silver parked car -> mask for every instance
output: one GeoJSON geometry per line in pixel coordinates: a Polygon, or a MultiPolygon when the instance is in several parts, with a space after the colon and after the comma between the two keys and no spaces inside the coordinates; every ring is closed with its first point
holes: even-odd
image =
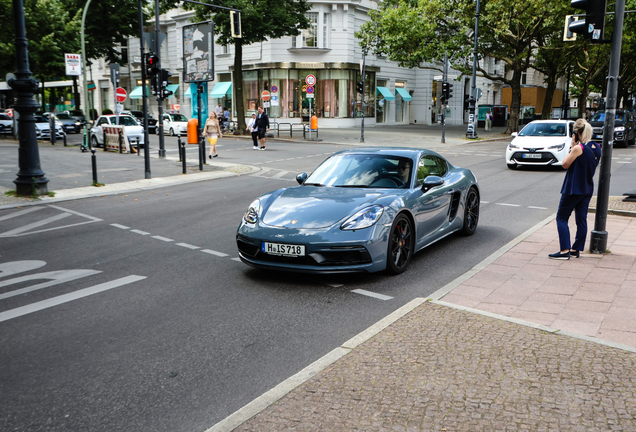
{"type": "MultiPolygon", "coordinates": [[[[38,139],[46,140],[50,140],[50,127],[49,120],[45,117],[41,115],[34,115],[35,119],[36,135],[38,139]]],[[[55,128],[56,138],[63,139],[65,134],[61,123],[55,122],[55,128]]]]}
{"type": "MultiPolygon", "coordinates": [[[[139,125],[135,118],[129,115],[119,115],[119,125],[123,125],[126,135],[129,139],[131,144],[136,144],[138,139],[140,145],[144,146],[144,138],[143,127],[139,125]]],[[[106,126],[115,125],[116,121],[116,115],[112,114],[108,115],[102,115],[95,121],[95,126],[90,129],[90,139],[93,147],[99,147],[104,145],[103,139],[104,135],[103,127],[106,126]]]]}

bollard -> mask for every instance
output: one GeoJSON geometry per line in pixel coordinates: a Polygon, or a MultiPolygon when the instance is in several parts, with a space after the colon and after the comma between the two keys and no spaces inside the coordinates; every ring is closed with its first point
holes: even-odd
{"type": "Polygon", "coordinates": [[[121,130],[120,129],[118,136],[119,153],[122,154],[122,147],[123,135],[121,130]]]}
{"type": "Polygon", "coordinates": [[[65,132],[63,135],[63,141],[64,147],[67,147],[67,136],[65,132]]]}
{"type": "Polygon", "coordinates": [[[179,162],[181,162],[181,150],[182,144],[181,139],[179,134],[178,136],[178,148],[179,162]]]}
{"type": "Polygon", "coordinates": [[[182,170],[182,174],[186,174],[187,173],[186,160],[186,155],[185,142],[181,142],[181,148],[180,152],[181,154],[182,170]]]}
{"type": "Polygon", "coordinates": [[[104,129],[103,134],[103,151],[107,151],[106,136],[106,132],[104,129]]]}
{"type": "Polygon", "coordinates": [[[136,147],[137,151],[137,155],[140,156],[140,137],[137,137],[136,147]]]}
{"type": "Polygon", "coordinates": [[[97,174],[96,155],[96,151],[95,149],[91,149],[92,155],[92,166],[93,182],[94,184],[98,183],[97,178],[97,174]]]}

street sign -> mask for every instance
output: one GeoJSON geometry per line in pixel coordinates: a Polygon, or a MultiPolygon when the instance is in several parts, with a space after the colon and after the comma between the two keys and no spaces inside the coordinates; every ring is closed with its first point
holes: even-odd
{"type": "Polygon", "coordinates": [[[316,81],[316,77],[314,75],[308,74],[310,75],[307,75],[305,80],[307,85],[310,86],[311,86],[315,85],[316,81]]]}
{"type": "Polygon", "coordinates": [[[266,90],[265,90],[261,93],[261,97],[263,101],[269,101],[270,97],[270,92],[266,90]]]}
{"type": "Polygon", "coordinates": [[[65,54],[66,75],[77,76],[81,74],[81,54],[65,54]]]}
{"type": "Polygon", "coordinates": [[[307,93],[306,96],[306,98],[314,98],[314,94],[312,93],[307,93]]]}
{"type": "Polygon", "coordinates": [[[314,87],[310,86],[308,86],[306,90],[306,93],[310,94],[314,92],[314,87]]]}
{"type": "Polygon", "coordinates": [[[120,87],[119,86],[116,90],[116,98],[117,102],[121,102],[120,103],[125,101],[127,97],[127,93],[125,89],[120,87]]]}
{"type": "Polygon", "coordinates": [[[263,102],[263,108],[268,108],[270,107],[270,103],[268,102],[263,102]]]}
{"type": "Polygon", "coordinates": [[[94,81],[89,81],[87,84],[87,90],[90,91],[94,90],[96,89],[96,85],[95,85],[94,81]]]}
{"type": "Polygon", "coordinates": [[[273,85],[270,87],[271,93],[277,93],[278,91],[278,87],[274,85],[273,85]]]}
{"type": "Polygon", "coordinates": [[[271,106],[279,106],[279,102],[278,97],[277,95],[272,95],[271,100],[271,106]]]}

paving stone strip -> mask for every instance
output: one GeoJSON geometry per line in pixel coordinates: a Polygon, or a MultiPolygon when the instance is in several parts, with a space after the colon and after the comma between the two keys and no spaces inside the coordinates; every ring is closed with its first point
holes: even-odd
{"type": "Polygon", "coordinates": [[[636,431],[636,354],[590,342],[427,302],[423,304],[237,428],[236,431],[498,431],[507,430],[554,431],[636,431]]]}

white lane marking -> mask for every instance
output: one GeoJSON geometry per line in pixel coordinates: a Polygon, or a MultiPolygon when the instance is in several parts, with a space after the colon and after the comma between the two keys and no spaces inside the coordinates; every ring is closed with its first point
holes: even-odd
{"type": "Polygon", "coordinates": [[[160,240],[166,242],[170,242],[175,241],[172,239],[160,236],[152,236],[152,238],[160,240]]]}
{"type": "Polygon", "coordinates": [[[203,252],[221,257],[224,257],[229,256],[228,254],[212,250],[208,249],[202,249],[201,252],[203,252]]]}
{"type": "Polygon", "coordinates": [[[185,243],[176,243],[177,246],[179,246],[194,250],[199,249],[200,249],[200,247],[185,243]]]}
{"type": "Polygon", "coordinates": [[[12,284],[20,283],[32,280],[51,279],[50,281],[42,283],[16,290],[0,294],[0,300],[20,295],[66,282],[89,276],[100,273],[102,271],[94,270],[65,270],[48,272],[35,274],[11,279],[0,282],[0,287],[8,286],[12,284]]]}
{"type": "Polygon", "coordinates": [[[325,284],[325,285],[335,288],[343,287],[345,285],[341,284],[325,284]]]}
{"type": "Polygon", "coordinates": [[[521,205],[516,204],[500,203],[495,203],[496,205],[507,206],[515,207],[519,207],[521,205]]]}
{"type": "Polygon", "coordinates": [[[149,235],[150,233],[143,231],[135,229],[136,230],[131,230],[130,232],[136,233],[142,235],[149,235]]]}
{"type": "Polygon", "coordinates": [[[475,156],[487,156],[489,155],[483,154],[475,154],[475,156]]]}
{"type": "Polygon", "coordinates": [[[0,313],[0,322],[6,321],[15,318],[75,300],[128,284],[141,280],[146,279],[146,276],[131,275],[120,279],[104,283],[63,295],[52,298],[25,306],[13,309],[0,313]]]}
{"type": "Polygon", "coordinates": [[[109,224],[112,226],[120,229],[123,229],[126,230],[131,228],[123,225],[117,224],[109,224]]]}
{"type": "Polygon", "coordinates": [[[487,204],[490,202],[486,201],[480,201],[481,204],[487,204]]]}
{"type": "Polygon", "coordinates": [[[272,176],[272,178],[279,178],[288,173],[290,172],[288,171],[282,171],[272,176]]]}
{"type": "Polygon", "coordinates": [[[34,207],[16,212],[3,216],[0,217],[0,221],[6,220],[15,217],[22,216],[29,213],[39,210],[43,209],[45,207],[34,207]]]}
{"type": "Polygon", "coordinates": [[[46,265],[46,261],[34,260],[24,260],[22,261],[17,261],[2,263],[0,265],[0,277],[5,277],[10,275],[24,272],[36,269],[42,267],[46,265]]]}
{"type": "Polygon", "coordinates": [[[545,210],[548,209],[544,207],[532,206],[528,206],[528,208],[535,209],[540,209],[545,210]]]}
{"type": "Polygon", "coordinates": [[[66,212],[35,222],[31,223],[15,229],[0,234],[0,237],[7,236],[11,236],[23,233],[23,232],[57,221],[65,218],[71,216],[71,213],[66,213],[66,212]]]}
{"type": "Polygon", "coordinates": [[[230,259],[236,261],[238,262],[241,262],[240,257],[236,257],[234,258],[230,259]]]}
{"type": "Polygon", "coordinates": [[[633,162],[627,161],[618,161],[617,163],[627,164],[631,164],[633,162]]]}
{"type": "Polygon", "coordinates": [[[65,212],[77,215],[78,216],[83,217],[89,219],[94,222],[99,222],[103,220],[99,218],[84,214],[76,211],[70,210],[60,207],[53,205],[48,205],[48,207],[56,209],[65,212]]]}
{"type": "Polygon", "coordinates": [[[359,294],[364,295],[382,300],[389,300],[393,298],[393,297],[388,296],[372,292],[365,290],[360,289],[352,290],[352,292],[359,294]]]}

